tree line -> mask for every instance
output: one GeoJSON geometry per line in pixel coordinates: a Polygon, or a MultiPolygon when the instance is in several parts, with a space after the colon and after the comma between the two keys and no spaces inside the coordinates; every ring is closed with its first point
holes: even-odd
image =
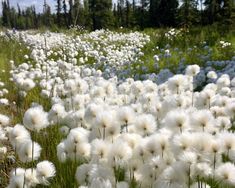
{"type": "Polygon", "coordinates": [[[53,28],[69,28],[72,26],[79,26],[79,28],[84,28],[94,30],[104,28],[121,28],[119,27],[142,29],[149,27],[187,27],[201,25],[201,26],[215,24],[223,25],[231,27],[235,25],[235,0],[117,0],[115,3],[110,0],[55,0],[56,7],[56,11],[52,11],[46,0],[43,3],[43,13],[37,13],[34,5],[23,9],[18,4],[16,8],[10,5],[10,0],[4,0],[2,3],[2,14],[0,20],[0,26],[19,29],[37,29],[42,27],[53,28]]]}

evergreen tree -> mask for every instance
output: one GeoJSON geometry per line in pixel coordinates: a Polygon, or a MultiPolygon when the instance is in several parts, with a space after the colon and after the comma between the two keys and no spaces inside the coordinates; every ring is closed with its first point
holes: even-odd
{"type": "Polygon", "coordinates": [[[56,11],[57,20],[57,24],[60,28],[61,24],[61,15],[62,5],[61,0],[57,0],[56,11]]]}
{"type": "MultiPolygon", "coordinates": [[[[77,25],[78,23],[78,19],[80,15],[80,18],[82,17],[82,13],[83,13],[81,5],[80,0],[74,0],[74,9],[73,7],[74,11],[74,21],[73,25],[77,25]]],[[[80,19],[80,24],[82,20],[80,19]]]]}
{"type": "Polygon", "coordinates": [[[130,23],[132,27],[136,26],[136,21],[137,23],[136,18],[136,0],[132,0],[132,6],[131,4],[132,10],[131,19],[130,23]]]}
{"type": "Polygon", "coordinates": [[[125,22],[125,26],[128,27],[129,27],[130,23],[130,21],[131,9],[129,0],[126,0],[126,7],[125,16],[126,14],[125,18],[126,16],[125,22]]]}
{"type": "Polygon", "coordinates": [[[46,0],[44,0],[43,11],[42,19],[43,25],[47,27],[51,27],[52,25],[51,10],[50,6],[47,4],[46,0]]]}
{"type": "Polygon", "coordinates": [[[63,0],[63,6],[64,18],[65,24],[68,29],[69,27],[69,23],[67,17],[68,19],[67,7],[66,0],[63,0]]]}
{"type": "Polygon", "coordinates": [[[112,9],[112,0],[89,0],[89,7],[91,15],[92,21],[92,26],[93,30],[104,28],[107,28],[112,25],[113,20],[112,9]]]}
{"type": "Polygon", "coordinates": [[[117,9],[118,15],[117,13],[118,19],[119,26],[125,26],[125,4],[124,0],[118,0],[118,6],[117,7],[118,11],[117,9]]]}
{"type": "Polygon", "coordinates": [[[195,0],[183,0],[182,3],[181,8],[180,6],[179,13],[180,25],[185,27],[185,28],[189,27],[193,24],[196,24],[198,22],[198,18],[197,3],[195,0]]]}
{"type": "Polygon", "coordinates": [[[153,27],[157,25],[156,21],[157,19],[156,6],[157,8],[157,0],[149,0],[149,23],[151,27],[153,27]]]}
{"type": "Polygon", "coordinates": [[[148,25],[148,21],[147,17],[148,7],[149,3],[148,0],[140,0],[140,4],[139,15],[140,16],[139,19],[139,24],[141,29],[142,29],[148,25]]]}
{"type": "Polygon", "coordinates": [[[156,16],[157,14],[158,21],[157,25],[160,26],[176,26],[177,9],[179,4],[178,5],[178,0],[162,0],[159,2],[155,2],[157,3],[156,16]]]}
{"type": "Polygon", "coordinates": [[[220,19],[221,15],[221,6],[222,0],[205,0],[204,4],[206,7],[206,15],[208,19],[208,23],[211,24],[212,24],[220,19]]]}
{"type": "Polygon", "coordinates": [[[69,0],[69,11],[68,16],[69,14],[68,21],[70,27],[74,22],[73,23],[74,19],[74,15],[73,4],[73,0],[69,0]]]}
{"type": "Polygon", "coordinates": [[[90,0],[83,0],[83,15],[82,24],[83,26],[88,27],[90,28],[91,26],[91,21],[89,9],[89,2],[88,1],[90,0]]]}
{"type": "Polygon", "coordinates": [[[5,1],[2,1],[2,25],[6,27],[11,27],[10,18],[10,7],[9,0],[5,1]]]}

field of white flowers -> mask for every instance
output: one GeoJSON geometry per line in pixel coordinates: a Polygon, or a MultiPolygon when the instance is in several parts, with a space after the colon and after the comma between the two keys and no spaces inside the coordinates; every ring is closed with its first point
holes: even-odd
{"type": "Polygon", "coordinates": [[[161,46],[154,42],[152,36],[142,32],[115,32],[103,30],[76,35],[60,33],[27,31],[14,33],[10,31],[0,33],[0,38],[2,46],[10,44],[10,56],[7,62],[1,62],[0,101],[0,187],[15,188],[47,187],[64,188],[173,188],[235,188],[235,57],[234,44],[220,39],[215,45],[221,56],[215,59],[214,50],[206,41],[202,41],[198,44],[185,49],[174,47],[174,41],[183,38],[183,31],[171,29],[165,32],[163,36],[167,43],[161,46]]]}

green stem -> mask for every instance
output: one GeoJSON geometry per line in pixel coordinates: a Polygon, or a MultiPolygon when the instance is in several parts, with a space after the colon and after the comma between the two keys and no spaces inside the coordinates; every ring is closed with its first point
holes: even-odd
{"type": "Polygon", "coordinates": [[[192,165],[189,165],[189,169],[188,182],[188,188],[190,188],[191,181],[190,177],[190,173],[192,172],[190,172],[191,170],[190,166],[192,165]]]}
{"type": "Polygon", "coordinates": [[[34,133],[32,130],[32,165],[31,170],[33,174],[34,159],[34,140],[33,142],[34,137],[34,133]]]}

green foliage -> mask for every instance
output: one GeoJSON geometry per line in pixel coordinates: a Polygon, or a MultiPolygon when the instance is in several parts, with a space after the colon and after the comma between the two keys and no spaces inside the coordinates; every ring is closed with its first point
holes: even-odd
{"type": "Polygon", "coordinates": [[[9,0],[7,0],[2,2],[2,14],[0,24],[1,25],[8,28],[27,29],[45,27],[54,30],[57,28],[68,28],[73,27],[77,28],[77,26],[90,30],[105,28],[110,28],[108,29],[124,27],[126,28],[143,29],[150,27],[180,27],[189,28],[192,26],[199,25],[203,26],[207,25],[216,24],[221,27],[224,32],[230,31],[235,28],[235,5],[234,0],[163,0],[118,0],[114,2],[113,0],[69,0],[67,4],[65,0],[54,0],[56,3],[56,12],[52,12],[53,8],[49,6],[45,0],[43,6],[43,13],[37,13],[35,6],[26,7],[25,9],[21,9],[17,4],[17,8],[10,5],[9,0]]]}
{"type": "Polygon", "coordinates": [[[90,14],[92,21],[92,26],[93,30],[104,28],[107,28],[112,25],[113,21],[112,14],[111,8],[112,10],[112,1],[110,0],[89,0],[89,6],[90,14]]]}

